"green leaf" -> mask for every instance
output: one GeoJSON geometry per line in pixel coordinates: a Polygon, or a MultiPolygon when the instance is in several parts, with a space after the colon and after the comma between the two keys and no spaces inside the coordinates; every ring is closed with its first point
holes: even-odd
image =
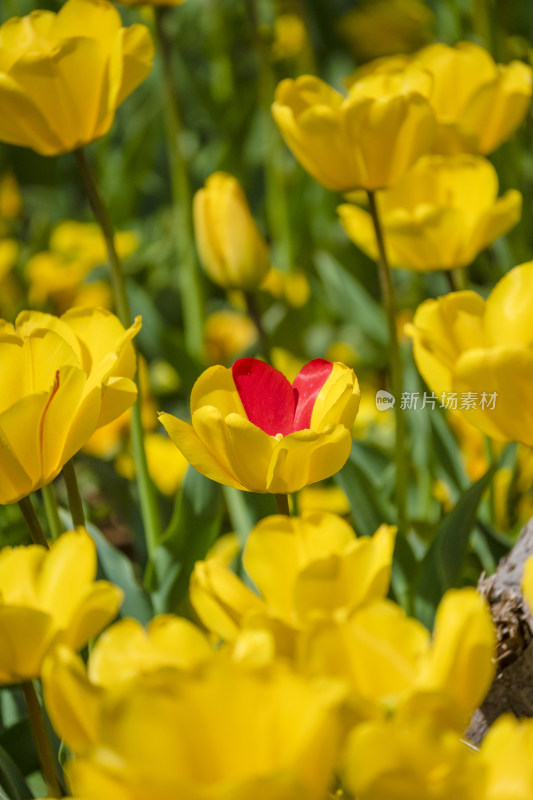
{"type": "Polygon", "coordinates": [[[375,479],[368,467],[364,447],[354,441],[349,459],[341,471],[334,476],[334,480],[344,491],[349,501],[354,528],[359,535],[372,535],[383,522],[394,523],[394,512],[392,506],[386,499],[383,485],[376,485],[375,479]]]}
{"type": "Polygon", "coordinates": [[[496,467],[491,467],[459,500],[454,508],[443,520],[420,566],[419,578],[416,586],[415,607],[416,615],[428,628],[432,627],[436,608],[445,592],[459,583],[470,535],[475,524],[479,503],[493,476],[496,467]]]}
{"type": "Polygon", "coordinates": [[[4,748],[0,746],[0,783],[7,793],[9,800],[32,800],[32,794],[27,786],[19,769],[11,757],[4,748]]]}
{"type": "MultiPolygon", "coordinates": [[[[98,573],[99,578],[108,580],[119,587],[124,591],[124,600],[119,613],[120,617],[131,617],[146,625],[153,618],[154,612],[148,595],[137,579],[132,562],[125,555],[110,544],[98,528],[91,523],[87,522],[85,527],[96,545],[99,566],[98,573]]],[[[63,509],[60,509],[60,516],[67,528],[72,529],[72,522],[70,514],[63,509]]]]}
{"type": "Polygon", "coordinates": [[[357,319],[357,327],[373,344],[385,349],[388,345],[388,332],[385,312],[381,306],[369,293],[335,258],[325,251],[319,251],[315,258],[315,264],[331,307],[350,323],[357,319]]]}
{"type": "Polygon", "coordinates": [[[222,487],[189,467],[177,498],[174,515],[161,543],[155,553],[149,579],[153,587],[151,595],[157,613],[162,613],[167,611],[176,612],[187,596],[190,575],[196,561],[203,558],[219,534],[224,512],[222,487]]]}
{"type": "Polygon", "coordinates": [[[4,731],[0,738],[0,746],[11,759],[15,762],[22,775],[27,776],[40,768],[39,760],[33,738],[30,724],[28,719],[24,719],[4,731]]]}

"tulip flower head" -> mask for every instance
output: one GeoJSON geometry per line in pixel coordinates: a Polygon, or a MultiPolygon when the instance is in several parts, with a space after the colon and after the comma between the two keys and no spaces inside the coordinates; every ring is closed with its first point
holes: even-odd
{"type": "MultiPolygon", "coordinates": [[[[460,267],[470,264],[481,251],[496,239],[509,231],[520,219],[522,201],[519,191],[510,190],[498,199],[498,178],[495,168],[482,157],[460,155],[451,157],[429,156],[422,158],[395,186],[383,191],[379,198],[379,207],[391,266],[402,267],[416,271],[430,271],[460,267]]],[[[354,204],[345,204],[338,208],[342,224],[349,238],[373,259],[377,259],[377,246],[371,215],[354,204]]]]}
{"type": "Polygon", "coordinates": [[[97,564],[95,545],[85,530],[63,533],[49,550],[39,545],[12,548],[4,547],[0,554],[0,684],[12,683],[39,678],[44,658],[55,645],[64,644],[75,650],[81,649],[115,617],[122,599],[122,590],[106,581],[95,581],[97,564]]]}
{"type": "Polygon", "coordinates": [[[209,177],[204,187],[195,194],[193,206],[196,242],[202,266],[209,277],[217,284],[225,288],[234,288],[248,290],[257,288],[265,277],[270,267],[268,248],[252,216],[242,189],[234,177],[218,171],[209,177]]]}
{"type": "Polygon", "coordinates": [[[148,29],[142,24],[124,28],[117,10],[106,0],[67,0],[57,14],[49,11],[35,11],[23,18],[13,17],[0,27],[0,101],[3,111],[0,121],[0,141],[31,148],[42,155],[51,156],[74,150],[105,135],[112,125],[116,109],[123,101],[149,74],[153,57],[153,43],[148,29]]]}
{"type": "Polygon", "coordinates": [[[416,311],[410,333],[414,340],[414,357],[421,375],[434,393],[439,395],[449,409],[455,395],[457,411],[485,434],[499,441],[516,441],[533,446],[533,408],[528,400],[533,390],[533,330],[531,316],[533,297],[533,261],[514,268],[498,282],[486,301],[473,291],[461,291],[423,302],[416,311]],[[458,402],[466,397],[466,403],[458,402]]]}
{"type": "Polygon", "coordinates": [[[273,116],[287,144],[304,168],[322,185],[334,191],[346,192],[358,189],[375,190],[392,185],[423,155],[429,152],[433,144],[435,129],[435,117],[427,99],[432,79],[425,70],[413,67],[391,73],[365,76],[353,84],[347,99],[318,78],[311,76],[301,76],[296,80],[286,79],[278,85],[272,110],[273,116]]]}
{"type": "Polygon", "coordinates": [[[101,309],[76,308],[69,311],[60,318],[39,312],[21,312],[14,326],[0,319],[0,504],[14,503],[54,479],[68,460],[84,445],[96,428],[113,420],[133,404],[137,393],[133,378],[137,364],[131,340],[140,328],[140,318],[126,331],[114,315],[101,309]]]}
{"type": "Polygon", "coordinates": [[[316,359],[308,363],[299,373],[291,385],[282,373],[258,359],[246,358],[236,361],[231,370],[217,365],[205,371],[194,385],[191,396],[192,426],[166,413],[160,413],[160,419],[175,444],[198,471],[212,479],[229,486],[255,492],[288,493],[330,476],[339,470],[348,458],[351,446],[350,430],[359,407],[359,387],[354,371],[342,364],[316,359]]]}

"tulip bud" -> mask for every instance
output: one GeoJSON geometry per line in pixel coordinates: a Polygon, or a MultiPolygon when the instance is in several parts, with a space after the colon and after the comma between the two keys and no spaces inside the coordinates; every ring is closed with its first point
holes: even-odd
{"type": "Polygon", "coordinates": [[[195,233],[200,260],[205,271],[213,281],[224,288],[234,288],[249,290],[257,288],[262,282],[270,267],[268,248],[252,216],[243,192],[236,179],[226,173],[218,172],[209,177],[204,188],[196,193],[193,206],[195,233]]]}

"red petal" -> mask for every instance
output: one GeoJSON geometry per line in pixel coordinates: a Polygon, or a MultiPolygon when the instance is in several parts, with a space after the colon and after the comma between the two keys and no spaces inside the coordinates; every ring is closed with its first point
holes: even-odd
{"type": "Polygon", "coordinates": [[[323,359],[314,359],[302,368],[294,380],[292,385],[296,403],[296,407],[294,415],[293,431],[307,429],[310,427],[312,413],[317,396],[331,373],[333,368],[333,363],[323,359]]]}
{"type": "Polygon", "coordinates": [[[259,360],[252,358],[244,358],[236,361],[232,368],[233,379],[249,420],[268,434],[274,436],[279,433],[284,436],[292,432],[295,407],[295,397],[290,383],[283,374],[271,366],[259,360]]]}

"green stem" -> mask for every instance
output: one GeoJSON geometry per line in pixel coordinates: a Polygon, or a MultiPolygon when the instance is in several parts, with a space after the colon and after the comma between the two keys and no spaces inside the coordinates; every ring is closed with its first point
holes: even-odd
{"type": "Polygon", "coordinates": [[[64,529],[59,516],[57,500],[53,485],[54,484],[48,484],[42,487],[41,492],[52,540],[55,540],[63,533],[64,529]]]}
{"type": "MultiPolygon", "coordinates": [[[[117,314],[126,329],[131,323],[131,313],[121,264],[115,245],[114,229],[105,203],[101,195],[93,173],[83,150],[79,149],[74,152],[80,173],[83,180],[94,215],[101,228],[106,244],[111,271],[117,314]]],[[[138,390],[137,399],[132,409],[132,446],[136,467],[136,472],[140,503],[149,557],[152,556],[158,542],[160,531],[160,520],[156,494],[149,475],[144,444],[144,434],[141,410],[141,394],[139,382],[139,368],[135,379],[138,390]]]]}
{"type": "Polygon", "coordinates": [[[89,201],[95,217],[101,228],[106,245],[108,255],[117,314],[125,328],[131,326],[131,314],[129,302],[126,290],[126,285],[119,256],[115,245],[114,228],[106,205],[99,190],[95,177],[84,150],[80,148],[74,152],[78,168],[86,189],[89,201]]]}
{"type": "Polygon", "coordinates": [[[32,504],[29,495],[19,501],[19,505],[30,533],[33,543],[48,548],[48,542],[39,521],[32,504]]]}
{"type": "Polygon", "coordinates": [[[63,466],[63,475],[67,489],[68,501],[74,527],[85,527],[86,521],[83,506],[73,462],[72,459],[63,466]]]}
{"type": "Polygon", "coordinates": [[[406,443],[406,434],[405,417],[401,407],[401,400],[403,389],[403,373],[401,356],[396,323],[396,305],[394,289],[389,265],[386,253],[384,238],[374,191],[368,191],[369,208],[375,232],[378,251],[378,271],[384,305],[387,315],[389,335],[390,363],[392,392],[395,399],[394,407],[396,432],[395,443],[396,485],[396,498],[399,530],[406,532],[407,515],[406,510],[407,484],[406,443]]]}
{"type": "Polygon", "coordinates": [[[175,227],[179,253],[183,318],[185,331],[185,343],[190,354],[201,360],[203,355],[203,301],[200,270],[199,272],[194,249],[194,236],[192,216],[192,196],[186,158],[182,149],[182,129],[181,116],[173,79],[173,51],[175,44],[167,35],[165,21],[171,8],[154,7],[156,32],[161,56],[165,94],[165,109],[167,133],[167,146],[174,208],[177,219],[175,227]]]}
{"type": "Polygon", "coordinates": [[[45,726],[41,707],[33,684],[30,680],[22,683],[22,688],[24,695],[33,736],[36,744],[43,775],[47,786],[48,796],[58,798],[63,797],[63,792],[57,775],[55,758],[52,749],[51,744],[45,726]]]}
{"type": "Polygon", "coordinates": [[[261,354],[270,362],[270,345],[265,331],[263,326],[256,295],[250,292],[244,292],[246,302],[248,315],[257,329],[261,354]]]}
{"type": "Polygon", "coordinates": [[[277,513],[281,515],[285,515],[290,516],[289,504],[288,499],[288,495],[284,494],[275,494],[277,513]]]}

